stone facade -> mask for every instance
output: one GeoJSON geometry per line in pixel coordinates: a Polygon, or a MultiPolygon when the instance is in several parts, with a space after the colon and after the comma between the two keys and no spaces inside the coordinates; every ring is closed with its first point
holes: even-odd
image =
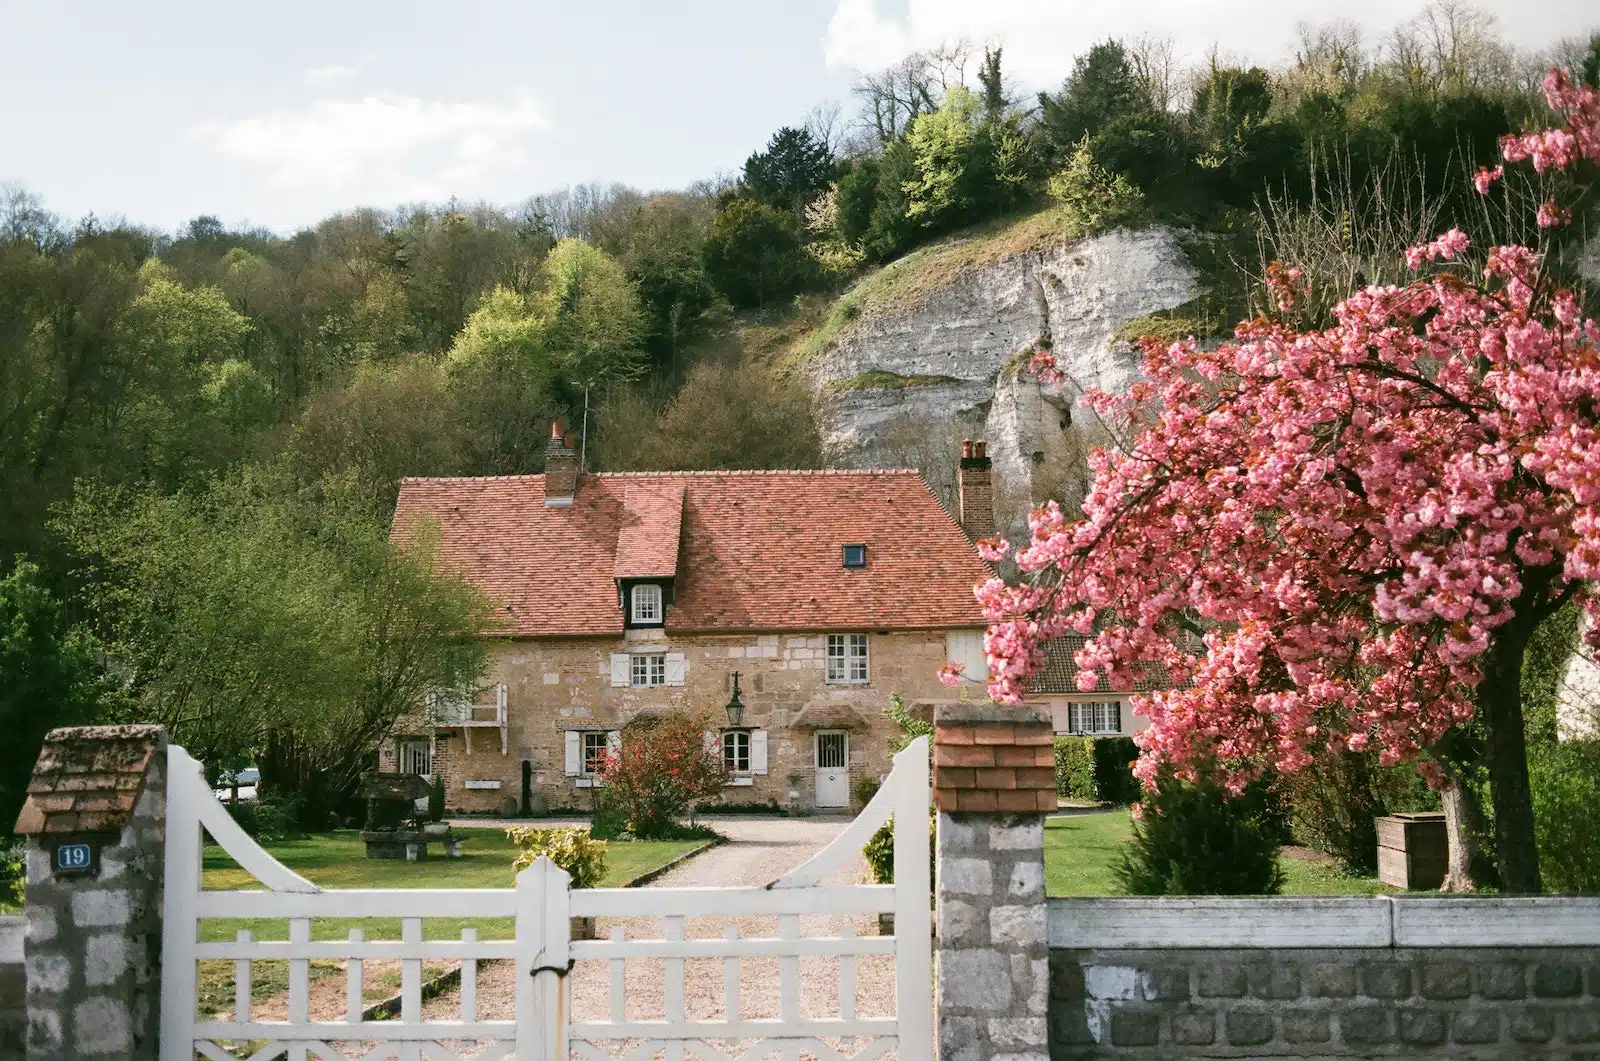
{"type": "MultiPolygon", "coordinates": [[[[590,789],[565,773],[565,733],[570,730],[609,730],[641,716],[675,709],[706,718],[711,728],[724,728],[733,672],[740,671],[745,727],[766,732],[768,769],[724,790],[727,803],[775,803],[802,810],[816,808],[816,770],[813,736],[820,730],[844,729],[848,734],[848,769],[851,786],[862,777],[880,778],[890,770],[887,740],[896,730],[881,714],[892,693],[910,701],[947,693],[936,675],[947,656],[945,631],[868,632],[869,681],[859,684],[830,684],[825,680],[826,634],[680,635],[647,628],[630,630],[620,637],[524,639],[497,643],[485,681],[507,686],[507,752],[502,755],[498,730],[475,728],[469,755],[461,727],[439,729],[434,748],[434,770],[445,778],[446,805],[452,812],[495,812],[505,797],[520,798],[523,761],[530,763],[532,793],[551,809],[590,809],[590,789]],[[684,655],[683,684],[642,688],[612,685],[611,654],[655,648],[684,655]],[[468,782],[501,781],[499,789],[466,788],[468,782]]],[[[384,770],[397,767],[396,744],[388,743],[380,756],[384,770]]],[[[400,727],[425,736],[425,726],[400,727]]]]}
{"type": "Polygon", "coordinates": [[[51,732],[30,785],[29,802],[42,812],[41,828],[28,837],[26,899],[27,1061],[153,1061],[157,1056],[166,797],[166,737],[159,727],[91,727],[51,732]],[[51,871],[54,843],[99,835],[98,870],[86,875],[58,876],[51,871]],[[94,833],[76,833],[61,827],[67,814],[94,821],[94,833]],[[80,809],[123,802],[126,809],[80,809]],[[140,773],[132,774],[128,764],[140,764],[140,773]]]}
{"type": "Polygon", "coordinates": [[[22,917],[0,917],[0,1058],[22,1058],[25,1053],[26,1031],[26,984],[24,960],[24,940],[27,921],[22,917]]]}
{"type": "Polygon", "coordinates": [[[1446,948],[1051,950],[1050,957],[1050,1056],[1053,1061],[1187,1061],[1193,1057],[1282,1058],[1432,1058],[1462,1061],[1537,1057],[1543,1061],[1593,1061],[1600,1056],[1600,949],[1546,947],[1542,948],[1446,948]]]}
{"type": "Polygon", "coordinates": [[[1048,955],[1043,849],[1044,812],[1055,807],[1054,771],[1040,764],[1054,759],[1049,721],[1032,707],[985,704],[938,704],[934,710],[934,794],[938,810],[935,881],[937,953],[935,1031],[940,1061],[1044,1061],[1047,1042],[1048,955]]]}

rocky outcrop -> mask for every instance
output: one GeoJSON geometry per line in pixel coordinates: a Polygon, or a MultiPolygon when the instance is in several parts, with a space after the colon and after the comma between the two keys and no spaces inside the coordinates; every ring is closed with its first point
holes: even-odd
{"type": "Polygon", "coordinates": [[[834,464],[850,467],[905,465],[921,467],[934,487],[949,499],[960,438],[985,437],[994,465],[1001,528],[1014,532],[1036,496],[1061,490],[1060,477],[1071,475],[1094,419],[1082,401],[1082,387],[1121,390],[1138,376],[1137,359],[1128,344],[1116,341],[1116,331],[1130,320],[1181,305],[1195,297],[1200,278],[1171,229],[1156,228],[1133,232],[1119,230],[1099,237],[1015,254],[959,271],[915,301],[887,300],[863,310],[831,347],[815,355],[808,366],[817,396],[825,446],[834,464]],[[1043,386],[1026,369],[1027,351],[1045,339],[1077,384],[1062,390],[1043,386]]]}

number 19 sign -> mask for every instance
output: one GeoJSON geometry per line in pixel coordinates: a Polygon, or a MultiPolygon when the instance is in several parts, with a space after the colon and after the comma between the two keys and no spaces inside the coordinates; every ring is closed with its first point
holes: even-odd
{"type": "Polygon", "coordinates": [[[72,875],[92,872],[95,862],[93,845],[88,842],[65,842],[55,846],[54,870],[57,875],[72,875]]]}

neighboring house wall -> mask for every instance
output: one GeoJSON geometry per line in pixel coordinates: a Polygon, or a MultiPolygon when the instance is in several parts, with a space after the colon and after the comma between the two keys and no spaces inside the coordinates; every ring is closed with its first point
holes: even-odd
{"type": "MultiPolygon", "coordinates": [[[[491,812],[507,797],[520,798],[523,761],[531,763],[532,792],[553,808],[590,808],[589,779],[566,775],[568,731],[605,731],[620,728],[643,712],[683,711],[705,718],[718,732],[727,725],[725,707],[732,690],[732,671],[740,671],[745,728],[765,733],[767,769],[725,789],[725,800],[815,807],[818,798],[813,739],[818,730],[846,729],[850,786],[861,777],[877,778],[889,771],[888,739],[898,731],[881,713],[894,692],[908,700],[940,695],[938,671],[950,652],[946,631],[868,632],[869,676],[865,684],[831,684],[826,681],[826,634],[669,635],[658,629],[632,629],[622,638],[527,639],[502,643],[493,652],[487,682],[507,685],[508,749],[502,755],[498,730],[475,729],[469,756],[461,728],[440,728],[434,747],[433,772],[445,779],[446,805],[452,811],[491,812]],[[611,655],[644,649],[682,654],[682,684],[642,688],[613,685],[611,655]],[[481,787],[498,779],[499,789],[481,787]]],[[[384,747],[382,768],[397,768],[396,742],[384,747]]]]}
{"type": "MultiPolygon", "coordinates": [[[[1600,669],[1583,650],[1572,655],[1558,692],[1557,717],[1558,732],[1561,739],[1600,739],[1600,669]]],[[[1588,620],[1586,616],[1583,622],[1587,630],[1588,620]]]]}
{"type": "Polygon", "coordinates": [[[0,1058],[20,1058],[24,1055],[26,1023],[26,987],[24,959],[24,938],[27,925],[26,919],[20,916],[0,916],[0,1058]]]}
{"type": "Polygon", "coordinates": [[[1149,727],[1149,719],[1133,713],[1130,701],[1131,694],[1096,693],[1077,696],[1054,696],[1038,698],[1050,709],[1054,731],[1058,734],[1073,734],[1091,736],[1130,736],[1149,727]],[[1108,727],[1108,719],[1115,719],[1115,728],[1108,727]],[[1097,705],[1115,705],[1110,708],[1097,705]]]}

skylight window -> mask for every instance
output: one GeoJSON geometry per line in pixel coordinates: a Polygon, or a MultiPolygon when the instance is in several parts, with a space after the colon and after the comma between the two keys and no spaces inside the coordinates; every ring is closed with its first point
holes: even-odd
{"type": "Polygon", "coordinates": [[[842,561],[843,567],[849,569],[862,568],[866,566],[867,545],[863,544],[847,544],[842,547],[842,561]]]}

